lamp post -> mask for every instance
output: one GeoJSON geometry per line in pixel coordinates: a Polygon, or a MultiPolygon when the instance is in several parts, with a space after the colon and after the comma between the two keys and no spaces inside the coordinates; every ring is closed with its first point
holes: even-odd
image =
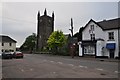
{"type": "Polygon", "coordinates": [[[35,54],[36,51],[36,41],[34,40],[31,41],[35,44],[34,45],[33,50],[35,54]]]}
{"type": "Polygon", "coordinates": [[[73,34],[73,19],[71,17],[71,28],[69,29],[71,32],[71,36],[72,34],[70,41],[70,53],[72,57],[73,58],[74,58],[75,50],[75,48],[76,44],[74,43],[73,34]]]}
{"type": "Polygon", "coordinates": [[[73,38],[73,21],[71,17],[71,29],[69,29],[71,32],[73,38]]]}

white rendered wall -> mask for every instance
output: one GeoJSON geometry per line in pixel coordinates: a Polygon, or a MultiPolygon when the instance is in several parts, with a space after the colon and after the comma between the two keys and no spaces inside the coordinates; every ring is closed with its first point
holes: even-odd
{"type": "Polygon", "coordinates": [[[101,27],[100,27],[93,22],[90,22],[86,28],[84,30],[82,34],[83,34],[82,39],[85,40],[90,40],[91,39],[89,31],[90,29],[90,25],[94,25],[94,29],[93,33],[95,34],[95,38],[97,39],[101,38],[104,39],[105,38],[104,33],[104,32],[101,27]]]}
{"type": "MultiPolygon", "coordinates": [[[[105,39],[105,43],[116,43],[115,53],[115,57],[118,57],[118,30],[116,29],[112,29],[114,30],[109,30],[105,31],[105,37],[106,35],[105,39]],[[114,41],[108,41],[108,32],[114,32],[114,41]]],[[[107,54],[109,55],[109,50],[107,48],[106,53],[107,54]]],[[[105,44],[104,46],[106,46],[105,44]]]]}
{"type": "MultiPolygon", "coordinates": [[[[118,57],[118,45],[119,47],[118,42],[118,30],[117,29],[109,30],[102,30],[102,28],[97,25],[93,22],[91,21],[86,27],[83,31],[82,34],[82,39],[85,40],[91,40],[90,33],[89,34],[90,26],[90,25],[94,25],[94,29],[93,33],[95,34],[95,39],[99,39],[100,38],[105,40],[101,42],[97,42],[96,47],[97,51],[96,49],[97,53],[97,56],[102,56],[102,55],[110,57],[109,56],[109,51],[110,50],[106,49],[106,44],[109,43],[116,43],[115,53],[115,57],[118,57]],[[114,32],[114,39],[116,39],[112,42],[113,41],[108,41],[108,32],[114,32]],[[103,54],[101,49],[103,48],[101,47],[104,47],[103,52],[105,53],[103,54]]],[[[78,51],[80,52],[80,50],[83,51],[81,50],[83,49],[78,48],[81,49],[78,51]]]]}
{"type": "Polygon", "coordinates": [[[12,43],[11,47],[9,44],[10,43],[4,43],[4,45],[3,47],[1,41],[0,44],[0,48],[1,46],[0,51],[3,49],[6,50],[12,50],[16,51],[16,43],[12,43]]]}
{"type": "Polygon", "coordinates": [[[82,53],[82,48],[80,43],[79,45],[79,56],[83,56],[82,53]]]}

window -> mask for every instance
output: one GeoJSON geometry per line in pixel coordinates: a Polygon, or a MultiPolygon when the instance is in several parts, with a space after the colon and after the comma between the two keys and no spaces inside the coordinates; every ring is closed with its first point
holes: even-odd
{"type": "Polygon", "coordinates": [[[108,36],[109,40],[114,40],[114,32],[108,32],[108,36]]]}
{"type": "Polygon", "coordinates": [[[9,46],[12,46],[12,43],[9,43],[9,46]]]}
{"type": "Polygon", "coordinates": [[[91,25],[91,31],[94,31],[94,25],[91,25]]]}
{"type": "Polygon", "coordinates": [[[4,43],[2,43],[2,46],[4,46],[4,43]]]}
{"type": "Polygon", "coordinates": [[[91,40],[95,40],[95,34],[90,34],[91,38],[91,40]]]}
{"type": "Polygon", "coordinates": [[[3,52],[5,50],[2,49],[1,51],[3,52]]]}
{"type": "Polygon", "coordinates": [[[85,46],[84,49],[84,53],[87,54],[95,54],[95,47],[91,45],[87,46],[85,46]]]}

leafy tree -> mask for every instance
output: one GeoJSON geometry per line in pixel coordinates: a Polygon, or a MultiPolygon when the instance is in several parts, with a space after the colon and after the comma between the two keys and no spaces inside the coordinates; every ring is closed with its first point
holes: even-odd
{"type": "Polygon", "coordinates": [[[23,44],[20,48],[22,51],[28,51],[32,52],[33,50],[34,48],[35,50],[36,40],[37,38],[35,33],[32,33],[32,35],[28,36],[23,44]]]}
{"type": "Polygon", "coordinates": [[[54,54],[57,54],[60,48],[66,43],[66,39],[62,31],[54,31],[50,36],[48,39],[47,43],[49,48],[51,48],[54,54]]]}

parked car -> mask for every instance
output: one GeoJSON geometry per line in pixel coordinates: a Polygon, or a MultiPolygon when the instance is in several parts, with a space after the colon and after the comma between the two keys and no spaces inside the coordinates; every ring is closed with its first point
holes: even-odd
{"type": "Polygon", "coordinates": [[[23,56],[24,56],[22,52],[18,51],[17,51],[13,53],[13,58],[23,58],[23,56]]]}
{"type": "Polygon", "coordinates": [[[13,54],[10,53],[12,52],[2,52],[2,59],[12,59],[13,58],[13,54]]]}

